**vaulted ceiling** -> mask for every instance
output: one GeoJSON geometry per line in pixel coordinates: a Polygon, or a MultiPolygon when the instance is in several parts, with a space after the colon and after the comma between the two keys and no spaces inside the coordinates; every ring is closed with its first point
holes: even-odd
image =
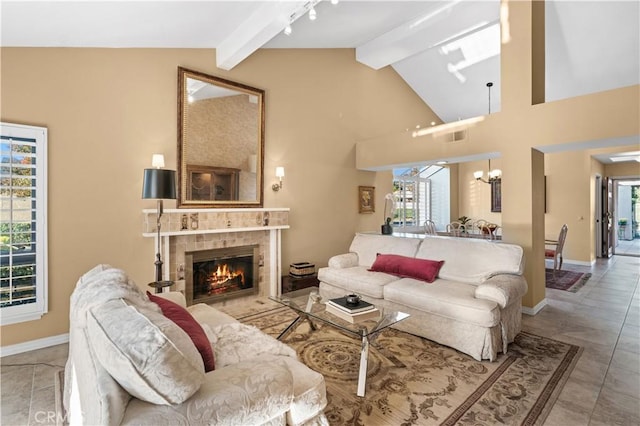
{"type": "MultiPolygon", "coordinates": [[[[92,47],[215,48],[217,57],[211,60],[220,68],[231,69],[259,48],[355,48],[355,60],[376,69],[391,65],[426,104],[445,122],[481,115],[500,110],[500,0],[380,1],[343,0],[334,5],[329,1],[101,1],[71,2],[1,1],[1,46],[92,47]],[[318,18],[311,22],[308,12],[313,5],[318,18]],[[487,82],[493,82],[490,106],[487,82]],[[290,23],[292,31],[289,36],[282,32],[290,23]]],[[[546,0],[547,100],[555,100],[639,83],[640,77],[640,3],[636,1],[578,1],[546,0]]]]}

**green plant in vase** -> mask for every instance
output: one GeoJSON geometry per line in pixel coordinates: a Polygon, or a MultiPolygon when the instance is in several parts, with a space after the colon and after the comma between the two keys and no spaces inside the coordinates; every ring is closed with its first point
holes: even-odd
{"type": "Polygon", "coordinates": [[[467,222],[468,224],[471,220],[472,219],[466,216],[462,216],[457,219],[462,225],[462,232],[466,232],[467,226],[467,222]]]}

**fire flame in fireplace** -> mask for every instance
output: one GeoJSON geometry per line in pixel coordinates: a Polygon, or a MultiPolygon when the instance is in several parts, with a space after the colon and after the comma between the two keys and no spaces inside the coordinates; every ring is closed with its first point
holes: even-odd
{"type": "Polygon", "coordinates": [[[227,264],[222,264],[217,267],[216,271],[212,273],[208,280],[210,284],[212,291],[214,291],[219,288],[224,288],[230,285],[237,284],[244,285],[244,271],[240,270],[235,271],[231,270],[227,264]]]}

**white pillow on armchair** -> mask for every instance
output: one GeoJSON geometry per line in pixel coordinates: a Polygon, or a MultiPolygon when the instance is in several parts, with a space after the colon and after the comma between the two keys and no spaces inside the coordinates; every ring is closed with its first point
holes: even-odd
{"type": "Polygon", "coordinates": [[[179,404],[185,401],[199,389],[203,382],[205,373],[202,358],[188,334],[161,313],[129,304],[123,299],[116,299],[92,308],[87,315],[87,331],[96,355],[102,365],[116,381],[132,395],[142,400],[157,404],[179,404]]]}

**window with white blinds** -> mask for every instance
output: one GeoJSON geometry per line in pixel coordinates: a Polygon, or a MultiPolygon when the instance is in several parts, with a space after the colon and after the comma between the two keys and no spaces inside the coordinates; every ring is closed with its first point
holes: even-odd
{"type": "Polygon", "coordinates": [[[47,158],[47,128],[5,123],[0,123],[0,315],[0,323],[3,325],[38,319],[47,311],[47,246],[46,242],[47,182],[46,162],[47,158]]]}
{"type": "Polygon", "coordinates": [[[430,189],[431,185],[430,180],[417,177],[410,177],[398,178],[394,180],[394,196],[396,204],[396,211],[394,217],[394,226],[402,228],[408,231],[416,231],[430,216],[431,193],[430,189]]]}
{"type": "Polygon", "coordinates": [[[449,222],[449,196],[450,190],[449,169],[435,165],[429,165],[422,168],[418,167],[399,169],[394,169],[393,186],[394,190],[395,210],[393,221],[394,228],[400,232],[423,232],[425,220],[434,220],[438,229],[443,229],[442,224],[449,222]]]}

